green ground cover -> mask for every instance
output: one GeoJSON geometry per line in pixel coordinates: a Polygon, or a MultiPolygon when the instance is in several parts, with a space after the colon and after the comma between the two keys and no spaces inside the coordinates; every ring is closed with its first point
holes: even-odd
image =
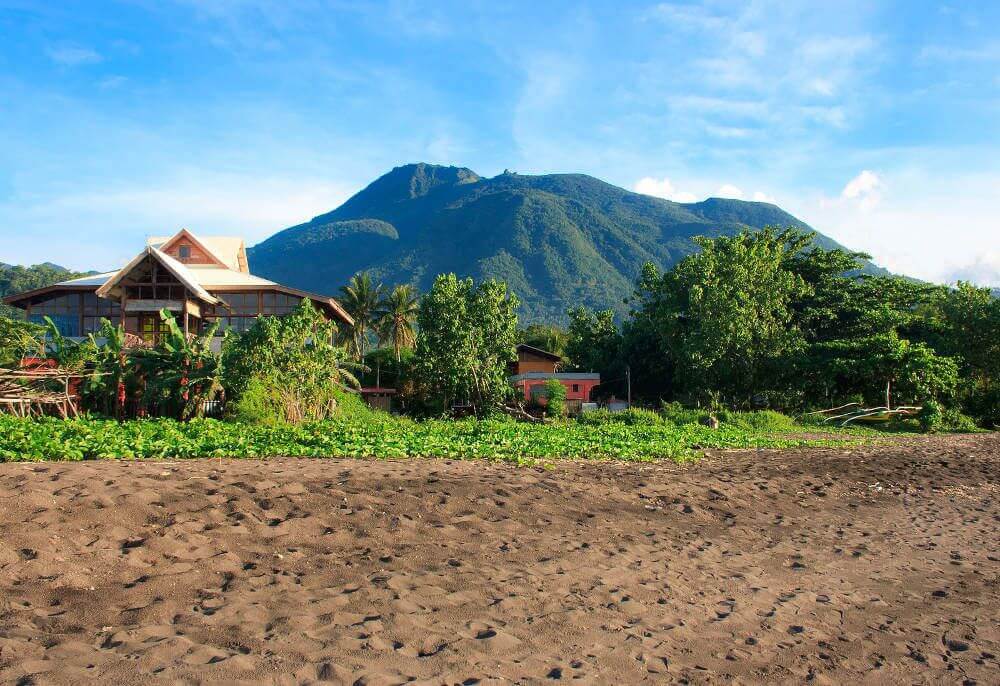
{"type": "Polygon", "coordinates": [[[541,425],[498,419],[429,420],[419,421],[378,413],[299,424],[258,425],[204,419],[182,422],[166,419],[135,420],[120,423],[112,420],[90,419],[63,420],[52,418],[26,419],[0,415],[0,461],[223,457],[252,458],[284,456],[397,458],[406,457],[429,457],[500,460],[521,463],[534,463],[563,458],[683,461],[693,459],[705,448],[770,448],[828,445],[845,441],[860,442],[874,433],[866,430],[829,430],[829,434],[817,439],[815,426],[802,426],[787,418],[780,421],[753,413],[734,413],[715,430],[694,422],[678,423],[652,412],[541,425]]]}

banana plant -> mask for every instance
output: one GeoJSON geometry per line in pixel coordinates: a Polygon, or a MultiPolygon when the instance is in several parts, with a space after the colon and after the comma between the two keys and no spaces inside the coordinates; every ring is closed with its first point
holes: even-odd
{"type": "Polygon", "coordinates": [[[146,400],[157,406],[161,414],[169,414],[181,420],[203,415],[204,402],[217,396],[222,391],[220,355],[211,350],[211,344],[219,325],[216,321],[202,333],[195,335],[186,335],[168,311],[161,310],[160,315],[167,329],[153,348],[136,351],[135,357],[144,376],[146,400]]]}

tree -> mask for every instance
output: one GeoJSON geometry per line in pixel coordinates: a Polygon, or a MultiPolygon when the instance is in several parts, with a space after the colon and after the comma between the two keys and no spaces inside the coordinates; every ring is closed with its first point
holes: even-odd
{"type": "Polygon", "coordinates": [[[512,390],[507,380],[508,366],[516,360],[517,297],[507,294],[506,284],[487,280],[476,287],[471,279],[458,279],[454,274],[438,275],[431,290],[420,300],[415,356],[414,375],[421,392],[434,408],[445,412],[455,403],[469,403],[480,413],[490,412],[510,396],[512,390]]]}
{"type": "Polygon", "coordinates": [[[340,303],[352,318],[354,323],[344,331],[350,348],[356,360],[363,360],[367,350],[369,334],[375,329],[384,293],[384,289],[381,283],[375,285],[369,272],[362,272],[350,278],[347,284],[341,288],[340,303]]]}
{"type": "Polygon", "coordinates": [[[415,334],[414,325],[417,315],[419,300],[415,289],[410,285],[397,285],[382,302],[376,314],[377,333],[382,343],[391,342],[397,363],[400,361],[401,352],[402,348],[412,348],[415,341],[415,334]]]}
{"type": "Polygon", "coordinates": [[[282,317],[260,317],[249,330],[241,335],[228,334],[223,344],[222,360],[224,369],[223,384],[230,400],[255,404],[258,411],[270,419],[293,422],[323,419],[335,413],[350,391],[360,386],[353,372],[361,366],[347,358],[348,353],[334,342],[336,325],[324,319],[307,298],[303,299],[298,309],[292,314],[282,317]]]}
{"type": "Polygon", "coordinates": [[[569,336],[566,330],[556,325],[535,323],[529,325],[518,332],[518,342],[558,355],[566,360],[566,348],[569,341],[569,336]]]}
{"type": "Polygon", "coordinates": [[[946,354],[955,356],[959,363],[959,369],[962,380],[961,399],[963,408],[985,426],[1000,426],[1000,300],[987,288],[980,288],[968,283],[959,282],[954,289],[947,289],[937,303],[937,315],[939,319],[937,348],[946,354]]]}
{"type": "Polygon", "coordinates": [[[934,350],[925,344],[901,338],[894,330],[882,333],[821,343],[815,345],[814,358],[821,360],[821,369],[836,385],[838,392],[837,398],[842,399],[855,394],[864,397],[867,402],[880,406],[885,405],[887,390],[890,396],[889,401],[893,406],[921,403],[933,399],[947,400],[954,394],[958,380],[958,368],[954,359],[937,355],[934,350]]]}
{"type": "Polygon", "coordinates": [[[614,311],[609,309],[595,312],[581,306],[568,311],[570,322],[568,330],[568,339],[565,350],[572,368],[582,371],[598,371],[606,374],[618,361],[621,350],[621,336],[614,319],[614,311]]]}
{"type": "Polygon", "coordinates": [[[686,258],[660,278],[650,269],[645,270],[638,289],[639,314],[647,319],[647,328],[662,337],[663,348],[675,361],[677,380],[688,394],[710,389],[728,395],[735,404],[746,404],[755,394],[779,388],[783,370],[781,362],[804,346],[804,339],[793,318],[791,304],[809,290],[802,277],[785,268],[786,259],[802,247],[796,234],[765,229],[729,237],[695,238],[702,251],[686,258]]]}
{"type": "Polygon", "coordinates": [[[468,324],[472,329],[473,352],[475,363],[473,367],[474,396],[481,411],[490,411],[498,407],[512,395],[512,387],[508,380],[510,365],[516,361],[517,309],[520,304],[515,295],[507,293],[507,286],[503,282],[487,280],[471,291],[472,296],[468,309],[470,320],[468,324]]]}

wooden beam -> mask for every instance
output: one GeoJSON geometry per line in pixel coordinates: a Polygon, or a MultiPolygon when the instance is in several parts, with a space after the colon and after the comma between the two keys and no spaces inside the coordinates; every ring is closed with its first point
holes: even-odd
{"type": "Polygon", "coordinates": [[[123,311],[134,312],[158,312],[163,309],[171,311],[183,311],[184,307],[183,302],[178,300],[152,299],[135,299],[126,301],[123,305],[123,311]]]}

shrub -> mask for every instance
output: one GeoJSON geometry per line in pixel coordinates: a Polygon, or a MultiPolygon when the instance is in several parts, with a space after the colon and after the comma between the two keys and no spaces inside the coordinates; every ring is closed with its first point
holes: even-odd
{"type": "Polygon", "coordinates": [[[313,308],[308,299],[304,299],[296,313],[283,317],[259,317],[249,331],[240,336],[228,335],[223,347],[224,384],[234,407],[233,414],[259,418],[263,421],[299,422],[325,419],[338,412],[348,395],[348,387],[358,387],[358,382],[349,370],[359,367],[348,360],[346,351],[333,343],[336,327],[313,308]]]}
{"type": "Polygon", "coordinates": [[[685,407],[677,401],[663,404],[661,410],[663,419],[678,425],[695,424],[699,424],[709,417],[710,413],[705,410],[685,407]]]}
{"type": "Polygon", "coordinates": [[[942,411],[940,406],[936,401],[928,400],[923,405],[917,417],[921,431],[925,433],[935,432],[940,428],[942,420],[942,411]]]}
{"type": "Polygon", "coordinates": [[[544,392],[546,399],[546,411],[548,415],[556,417],[563,417],[566,413],[566,388],[558,379],[552,378],[546,381],[544,387],[544,392]]]}
{"type": "Polygon", "coordinates": [[[980,429],[974,419],[964,414],[960,410],[953,408],[948,408],[941,413],[940,429],[943,431],[957,433],[970,433],[979,431],[980,429]]]}
{"type": "Polygon", "coordinates": [[[260,378],[255,377],[250,380],[243,391],[234,402],[230,403],[229,410],[231,419],[241,423],[271,425],[279,424],[285,421],[284,413],[278,411],[281,405],[280,399],[270,386],[269,386],[260,378]]]}
{"type": "Polygon", "coordinates": [[[615,416],[618,413],[613,413],[605,409],[599,409],[581,413],[577,420],[582,424],[592,426],[597,426],[616,421],[615,416]]]}

